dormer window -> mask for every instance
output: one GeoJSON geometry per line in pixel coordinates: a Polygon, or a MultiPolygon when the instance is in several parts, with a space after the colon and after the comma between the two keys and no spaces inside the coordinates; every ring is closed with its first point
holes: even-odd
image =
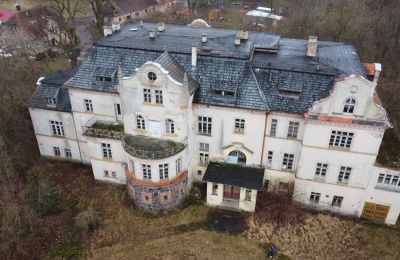
{"type": "Polygon", "coordinates": [[[351,98],[350,98],[346,100],[344,106],[343,112],[346,113],[353,113],[354,111],[355,106],[356,102],[355,99],[351,98]]]}
{"type": "Polygon", "coordinates": [[[111,82],[112,80],[112,78],[111,77],[97,76],[96,79],[97,81],[106,82],[111,82]]]}
{"type": "Polygon", "coordinates": [[[149,72],[148,75],[148,79],[151,81],[155,81],[157,79],[157,75],[153,72],[149,72]]]}
{"type": "Polygon", "coordinates": [[[230,97],[234,97],[234,93],[233,91],[219,90],[215,89],[214,92],[215,95],[226,96],[230,97]]]}
{"type": "Polygon", "coordinates": [[[50,106],[55,106],[56,104],[56,98],[48,98],[47,101],[47,105],[50,106]]]}

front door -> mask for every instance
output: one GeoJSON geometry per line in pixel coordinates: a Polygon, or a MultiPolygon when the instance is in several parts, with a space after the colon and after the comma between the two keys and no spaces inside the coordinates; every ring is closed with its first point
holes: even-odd
{"type": "Polygon", "coordinates": [[[161,122],[159,121],[149,120],[148,122],[149,128],[149,132],[151,137],[153,137],[157,138],[161,137],[161,122]]]}
{"type": "Polygon", "coordinates": [[[390,208],[389,206],[382,205],[371,203],[367,203],[367,201],[364,205],[363,211],[361,217],[367,219],[376,221],[383,222],[385,221],[390,208]]]}
{"type": "Polygon", "coordinates": [[[234,199],[238,200],[240,197],[240,187],[238,187],[230,185],[224,185],[224,190],[223,197],[227,199],[234,199]]]}

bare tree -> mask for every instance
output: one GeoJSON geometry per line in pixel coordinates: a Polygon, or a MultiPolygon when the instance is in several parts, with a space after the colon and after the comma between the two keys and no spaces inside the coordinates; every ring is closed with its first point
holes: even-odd
{"type": "Polygon", "coordinates": [[[80,42],[79,38],[77,34],[77,15],[79,12],[79,8],[82,0],[49,0],[49,5],[51,9],[55,12],[55,16],[54,20],[57,25],[57,29],[53,30],[54,37],[53,41],[56,46],[64,50],[64,51],[71,61],[70,62],[72,68],[75,68],[77,65],[79,44],[80,42]]]}
{"type": "Polygon", "coordinates": [[[107,0],[87,0],[89,3],[92,9],[94,15],[96,19],[96,25],[101,35],[102,34],[103,34],[104,19],[103,8],[110,2],[107,0]]]}

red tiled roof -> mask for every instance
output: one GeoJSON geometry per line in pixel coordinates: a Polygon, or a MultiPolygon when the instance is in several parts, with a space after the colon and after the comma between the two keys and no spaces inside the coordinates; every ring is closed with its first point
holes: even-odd
{"type": "Polygon", "coordinates": [[[10,17],[12,16],[14,12],[6,10],[0,10],[0,20],[3,22],[7,22],[10,17]]]}
{"type": "Polygon", "coordinates": [[[366,75],[373,76],[375,75],[375,64],[373,63],[363,63],[364,68],[366,75]]]}
{"type": "Polygon", "coordinates": [[[154,6],[158,3],[154,0],[111,0],[111,2],[114,8],[118,11],[124,14],[129,13],[135,11],[143,10],[151,6],[154,6]]]}
{"type": "Polygon", "coordinates": [[[46,7],[40,7],[34,8],[28,10],[17,12],[11,16],[7,22],[8,24],[12,24],[24,29],[27,32],[35,39],[43,37],[46,35],[45,28],[43,27],[47,26],[48,17],[56,17],[53,11],[46,7]]]}

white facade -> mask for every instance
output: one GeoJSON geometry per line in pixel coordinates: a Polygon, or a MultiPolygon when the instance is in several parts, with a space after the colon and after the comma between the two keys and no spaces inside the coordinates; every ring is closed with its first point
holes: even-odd
{"type": "MultiPolygon", "coordinates": [[[[358,217],[370,215],[365,209],[365,203],[372,207],[381,205],[385,212],[381,220],[394,225],[400,213],[400,172],[377,167],[375,162],[385,129],[389,124],[386,114],[375,93],[376,82],[371,82],[359,76],[352,76],[336,81],[332,91],[325,99],[317,101],[304,116],[277,112],[268,112],[192,103],[193,93],[189,93],[187,80],[180,82],[172,77],[167,69],[155,62],[146,62],[132,75],[119,75],[118,93],[112,93],[69,88],[72,109],[71,113],[30,108],[31,115],[41,154],[45,156],[55,156],[54,147],[59,147],[61,154],[56,157],[66,157],[63,153],[66,148],[72,152],[69,159],[92,164],[94,179],[120,184],[129,184],[128,178],[146,188],[149,182],[158,185],[187,176],[186,189],[190,188],[193,181],[201,181],[209,161],[232,162],[265,168],[264,180],[268,181],[270,190],[283,190],[294,184],[294,199],[310,207],[358,217]],[[84,130],[97,122],[106,122],[117,125],[123,123],[123,135],[136,137],[145,136],[168,142],[172,141],[178,144],[184,144],[185,148],[162,158],[144,158],[128,152],[122,139],[84,135],[84,130]],[[63,134],[54,134],[51,121],[63,122],[63,134]]],[[[234,202],[237,209],[255,211],[257,190],[248,190],[240,188],[239,196],[234,202]]],[[[216,206],[224,205],[224,184],[207,182],[207,203],[216,206]]],[[[153,195],[143,195],[142,200],[154,200],[153,195]]],[[[172,195],[168,193],[164,199],[169,199],[172,195]]],[[[132,192],[131,196],[136,196],[137,190],[132,192]]],[[[379,217],[371,215],[371,220],[379,217]]]]}

